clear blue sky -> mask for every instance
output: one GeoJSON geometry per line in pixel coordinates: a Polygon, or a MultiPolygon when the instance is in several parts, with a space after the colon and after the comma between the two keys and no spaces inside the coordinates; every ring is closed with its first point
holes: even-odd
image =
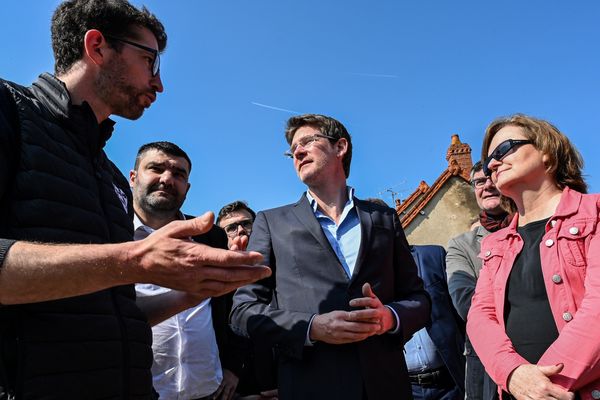
{"type": "MultiPolygon", "coordinates": [[[[445,153],[454,132],[472,146],[475,157],[479,155],[482,135],[487,124],[497,116],[522,112],[550,120],[569,136],[584,156],[586,174],[592,191],[600,191],[599,129],[600,125],[600,2],[589,0],[573,2],[546,0],[489,2],[485,1],[411,1],[243,0],[229,1],[135,0],[157,14],[166,26],[170,42],[163,56],[161,73],[166,90],[139,121],[119,120],[106,152],[126,175],[131,167],[138,147],[147,141],[170,140],[184,148],[193,159],[192,186],[184,210],[197,215],[205,210],[217,211],[222,205],[236,199],[246,199],[257,211],[296,201],[304,188],[294,173],[291,162],[281,155],[286,148],[283,132],[285,121],[293,114],[310,112],[331,115],[343,122],[353,136],[354,156],[349,183],[357,188],[358,197],[382,197],[391,205],[391,196],[379,193],[390,187],[406,198],[422,179],[431,184],[446,167],[445,153]]],[[[40,72],[53,70],[49,28],[51,15],[59,0],[7,0],[2,2],[0,77],[26,85],[33,81],[40,72]]]]}

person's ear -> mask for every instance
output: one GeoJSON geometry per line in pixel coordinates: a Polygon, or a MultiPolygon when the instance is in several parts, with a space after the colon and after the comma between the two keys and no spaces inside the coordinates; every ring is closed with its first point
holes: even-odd
{"type": "Polygon", "coordinates": [[[347,139],[343,138],[340,138],[336,143],[336,150],[337,156],[341,158],[347,153],[348,149],[348,143],[347,139]]]}
{"type": "Polygon", "coordinates": [[[130,170],[129,175],[129,183],[131,188],[133,188],[135,184],[135,180],[137,176],[136,175],[136,171],[134,170],[130,170]]]}
{"type": "Polygon", "coordinates": [[[100,31],[95,29],[91,29],[85,33],[84,38],[84,55],[96,65],[102,65],[105,61],[106,55],[106,51],[109,46],[104,37],[100,31]]]}

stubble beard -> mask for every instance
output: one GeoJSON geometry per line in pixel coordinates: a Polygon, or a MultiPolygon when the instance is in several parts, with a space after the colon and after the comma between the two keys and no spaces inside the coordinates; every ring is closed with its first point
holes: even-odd
{"type": "Polygon", "coordinates": [[[144,111],[144,107],[140,103],[139,99],[142,94],[137,88],[127,82],[126,78],[127,76],[126,67],[121,58],[117,58],[100,70],[100,72],[95,81],[96,93],[104,103],[108,105],[111,110],[111,114],[118,115],[126,119],[135,120],[141,117],[144,111]]]}
{"type": "Polygon", "coordinates": [[[172,216],[180,209],[186,197],[180,198],[171,193],[172,197],[168,198],[158,196],[155,192],[157,188],[151,188],[147,190],[143,190],[143,193],[139,193],[138,189],[134,194],[138,205],[146,214],[153,215],[163,218],[172,216]]]}

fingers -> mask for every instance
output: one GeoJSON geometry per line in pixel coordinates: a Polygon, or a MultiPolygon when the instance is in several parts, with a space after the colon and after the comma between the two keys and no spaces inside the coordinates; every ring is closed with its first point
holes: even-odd
{"type": "Polygon", "coordinates": [[[248,243],[248,236],[246,235],[240,235],[242,236],[238,236],[233,239],[232,240],[232,245],[229,250],[246,250],[248,243]]]}
{"type": "MultiPolygon", "coordinates": [[[[549,380],[546,384],[546,390],[553,398],[561,400],[571,400],[575,398],[574,393],[570,392],[558,385],[551,383],[549,380]]],[[[558,363],[560,364],[545,366],[537,366],[540,372],[547,377],[558,374],[562,371],[564,367],[564,363],[558,363]]]]}
{"type": "MultiPolygon", "coordinates": [[[[240,287],[250,284],[270,275],[270,270],[267,274],[261,273],[257,275],[251,275],[249,279],[227,281],[219,280],[204,280],[195,287],[184,289],[193,293],[207,297],[217,297],[233,291],[240,287]]],[[[247,268],[262,269],[269,269],[265,267],[260,267],[249,267],[247,268]]]]}
{"type": "Polygon", "coordinates": [[[380,306],[381,302],[375,297],[376,298],[366,297],[361,297],[363,298],[358,298],[350,300],[349,304],[352,308],[353,307],[376,308],[380,306]]]}
{"type": "Polygon", "coordinates": [[[362,287],[362,290],[363,296],[371,298],[375,298],[376,297],[369,283],[365,283],[362,287]]]}
{"type": "Polygon", "coordinates": [[[209,231],[213,225],[214,214],[209,211],[199,217],[183,221],[174,221],[164,227],[165,233],[172,237],[181,238],[191,237],[205,233],[209,231]]]}
{"type": "Polygon", "coordinates": [[[369,308],[370,309],[365,309],[353,311],[349,312],[348,321],[368,321],[376,323],[379,323],[383,317],[381,311],[377,309],[369,308]]]}
{"type": "Polygon", "coordinates": [[[219,266],[207,265],[200,268],[196,268],[192,273],[197,276],[198,282],[203,281],[209,282],[210,281],[222,282],[226,284],[230,283],[247,282],[245,281],[253,282],[270,276],[271,270],[266,266],[259,265],[253,266],[247,265],[225,266],[219,266]]]}
{"type": "Polygon", "coordinates": [[[539,370],[545,375],[547,376],[551,376],[560,373],[564,367],[564,364],[560,363],[559,364],[547,366],[542,366],[538,365],[539,370]]]}
{"type": "Polygon", "coordinates": [[[261,262],[263,258],[259,252],[234,251],[215,248],[201,244],[196,244],[192,246],[188,255],[193,258],[193,263],[198,264],[220,266],[244,266],[253,265],[261,262]]]}

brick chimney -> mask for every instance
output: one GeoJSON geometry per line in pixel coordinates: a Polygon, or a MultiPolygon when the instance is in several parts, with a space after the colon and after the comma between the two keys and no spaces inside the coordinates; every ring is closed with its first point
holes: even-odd
{"type": "Polygon", "coordinates": [[[453,134],[451,140],[451,144],[447,151],[446,159],[448,162],[448,170],[454,175],[461,175],[465,180],[469,181],[470,177],[470,170],[473,165],[471,154],[471,149],[469,145],[461,142],[458,134],[453,134]]]}

